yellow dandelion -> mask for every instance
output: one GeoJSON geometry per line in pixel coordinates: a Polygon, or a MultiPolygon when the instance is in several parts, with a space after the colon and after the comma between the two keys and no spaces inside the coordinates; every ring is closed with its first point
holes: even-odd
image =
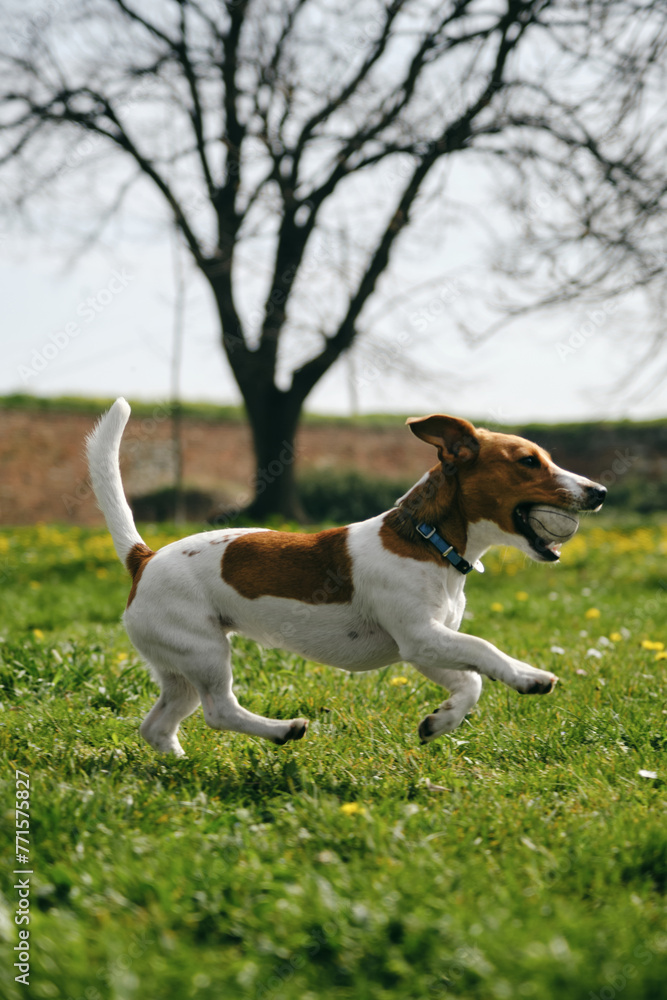
{"type": "Polygon", "coordinates": [[[658,651],[655,656],[655,661],[658,661],[667,659],[667,651],[662,650],[664,651],[658,651]]]}
{"type": "Polygon", "coordinates": [[[128,654],[124,652],[122,652],[117,654],[116,659],[117,662],[120,663],[128,659],[128,654]]]}
{"type": "Polygon", "coordinates": [[[495,612],[501,612],[504,610],[504,606],[502,603],[498,602],[494,602],[490,605],[490,609],[495,612]]]}
{"type": "Polygon", "coordinates": [[[520,601],[526,601],[529,599],[529,595],[527,592],[523,591],[518,591],[515,595],[516,599],[520,601]]]}
{"type": "Polygon", "coordinates": [[[403,676],[399,676],[390,678],[390,684],[394,686],[400,686],[404,685],[408,683],[408,679],[403,676]]]}
{"type": "Polygon", "coordinates": [[[32,580],[29,585],[31,589],[36,590],[37,590],[41,589],[41,585],[40,581],[32,580]]]}
{"type": "Polygon", "coordinates": [[[601,613],[599,609],[593,607],[588,609],[585,613],[585,619],[597,619],[601,617],[601,613]]]}
{"type": "Polygon", "coordinates": [[[102,579],[108,577],[108,571],[105,567],[101,567],[96,570],[96,574],[97,578],[102,579]]]}
{"type": "Polygon", "coordinates": [[[365,815],[366,813],[365,809],[357,802],[348,802],[350,803],[345,803],[340,806],[340,812],[346,816],[365,815]]]}
{"type": "Polygon", "coordinates": [[[622,641],[623,637],[621,633],[615,631],[610,633],[610,638],[613,642],[617,642],[622,641]]]}
{"type": "Polygon", "coordinates": [[[664,650],[664,643],[660,641],[653,641],[646,639],[641,641],[641,647],[644,649],[654,651],[660,651],[664,650]]]}
{"type": "Polygon", "coordinates": [[[44,634],[43,631],[38,628],[34,628],[36,629],[33,629],[33,634],[34,638],[40,641],[44,638],[44,634]]]}

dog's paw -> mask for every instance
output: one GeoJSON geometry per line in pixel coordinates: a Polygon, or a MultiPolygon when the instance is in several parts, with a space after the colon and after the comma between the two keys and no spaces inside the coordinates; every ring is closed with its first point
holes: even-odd
{"type": "Polygon", "coordinates": [[[280,747],[289,741],[299,740],[303,738],[308,728],[308,720],[302,718],[298,718],[291,721],[286,733],[283,737],[274,737],[271,741],[280,747]]]}
{"type": "Polygon", "coordinates": [[[520,671],[515,684],[512,684],[519,693],[532,695],[537,694],[549,694],[554,688],[558,680],[554,674],[534,668],[520,671]]]}
{"type": "Polygon", "coordinates": [[[418,728],[418,734],[422,745],[429,742],[441,735],[452,732],[460,725],[465,713],[446,702],[432,714],[427,716],[420,724],[418,728]]]}
{"type": "Polygon", "coordinates": [[[418,727],[418,733],[421,745],[423,745],[429,742],[439,734],[435,730],[435,723],[436,715],[432,714],[424,718],[418,727]]]}
{"type": "Polygon", "coordinates": [[[164,736],[148,733],[144,729],[139,731],[143,739],[158,753],[178,759],[187,757],[179,741],[175,736],[164,736]]]}

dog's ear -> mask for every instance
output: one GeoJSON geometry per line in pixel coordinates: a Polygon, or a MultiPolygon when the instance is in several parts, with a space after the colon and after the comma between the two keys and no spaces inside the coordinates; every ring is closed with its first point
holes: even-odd
{"type": "Polygon", "coordinates": [[[466,420],[442,414],[435,414],[424,417],[411,417],[405,421],[416,436],[437,448],[440,461],[444,464],[458,465],[472,461],[478,456],[480,446],[476,431],[473,425],[466,420]]]}

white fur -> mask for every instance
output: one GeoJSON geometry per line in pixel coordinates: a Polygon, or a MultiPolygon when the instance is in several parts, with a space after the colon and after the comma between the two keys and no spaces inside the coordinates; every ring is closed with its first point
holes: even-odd
{"type": "Polygon", "coordinates": [[[121,478],[118,458],[121,439],[131,411],[129,404],[123,398],[119,398],[99,421],[86,439],[86,450],[90,476],[94,492],[111,534],[117,554],[123,563],[132,547],[143,541],[135,526],[133,516],[125,497],[121,478]]]}
{"type": "MultiPolygon", "coordinates": [[[[285,597],[244,598],[222,578],[221,566],[228,543],[253,529],[231,529],[199,533],[164,547],[145,564],[135,596],[123,618],[130,639],[152,667],[161,686],[160,698],[142,724],[141,734],[157,750],[183,755],[177,735],[179,723],[201,704],[209,726],[265,737],[279,743],[302,736],[307,724],[303,718],[282,721],[264,718],[241,708],[233,693],[229,632],[236,631],[269,647],[279,647],[352,672],[369,670],[404,660],[412,663],[423,675],[452,692],[449,699],[421,723],[419,731],[424,742],[455,729],[480,698],[482,674],[524,693],[547,693],[557,678],[509,656],[481,638],[458,633],[465,605],[464,576],[446,562],[422,561],[394,554],[383,546],[379,532],[386,514],[349,526],[347,538],[353,576],[353,596],[350,603],[305,603],[285,597]]],[[[141,541],[124,496],[118,465],[118,447],[130,410],[125,400],[118,400],[90,435],[87,445],[93,485],[120,557],[124,560],[132,546],[141,541]]],[[[521,536],[505,535],[492,521],[471,524],[465,558],[474,562],[493,544],[525,545],[521,536]]]]}
{"type": "Polygon", "coordinates": [[[562,469],[558,469],[559,479],[563,493],[563,498],[569,500],[575,506],[584,499],[586,492],[590,487],[594,487],[596,484],[584,477],[562,469]]]}

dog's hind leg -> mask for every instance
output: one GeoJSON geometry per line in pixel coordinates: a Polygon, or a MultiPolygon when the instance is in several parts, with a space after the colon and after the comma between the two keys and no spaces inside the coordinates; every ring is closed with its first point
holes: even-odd
{"type": "Polygon", "coordinates": [[[225,636],[223,649],[218,637],[213,647],[209,648],[207,662],[201,664],[201,651],[197,650],[202,669],[198,671],[198,679],[191,678],[198,688],[206,721],[211,728],[238,732],[265,738],[278,745],[302,738],[305,734],[308,724],[307,719],[299,718],[282,721],[266,718],[244,709],[239,703],[232,690],[231,647],[229,641],[225,636]]]}
{"type": "Polygon", "coordinates": [[[451,696],[432,714],[425,717],[418,727],[418,732],[422,743],[426,743],[445,733],[449,733],[456,729],[478,701],[482,690],[482,679],[479,674],[471,671],[452,670],[415,664],[418,670],[426,676],[449,691],[451,696]]]}
{"type": "Polygon", "coordinates": [[[169,660],[172,670],[180,672],[195,690],[201,702],[206,722],[212,729],[233,731],[265,738],[278,745],[302,738],[306,731],[309,722],[303,718],[284,720],[269,719],[246,710],[239,703],[232,690],[231,646],[227,637],[216,630],[215,634],[210,636],[198,634],[191,652],[185,653],[173,651],[169,660]]]}
{"type": "Polygon", "coordinates": [[[161,688],[161,695],[144,720],[140,728],[141,736],[157,750],[166,753],[171,753],[179,757],[185,756],[177,735],[180,722],[195,711],[200,702],[200,695],[194,686],[182,675],[163,670],[155,669],[161,688]]]}

